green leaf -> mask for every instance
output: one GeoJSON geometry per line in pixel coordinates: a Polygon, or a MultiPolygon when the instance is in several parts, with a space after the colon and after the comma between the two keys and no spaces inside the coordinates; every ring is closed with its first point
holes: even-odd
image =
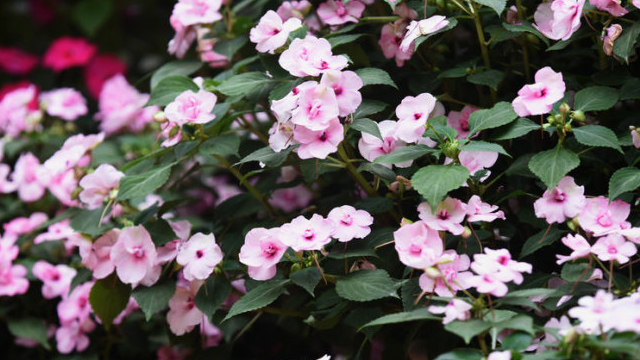
{"type": "Polygon", "coordinates": [[[166,220],[161,218],[154,221],[148,222],[143,225],[150,235],[155,246],[158,247],[162,246],[171,241],[178,239],[178,237],[172,228],[166,220]]]}
{"type": "Polygon", "coordinates": [[[377,269],[375,270],[362,270],[354,272],[346,276],[339,278],[336,284],[336,290],[339,296],[348,300],[362,302],[375,300],[387,297],[393,297],[398,298],[396,287],[396,283],[385,270],[377,269]]]}
{"type": "Polygon", "coordinates": [[[342,35],[331,37],[327,39],[330,44],[332,49],[338,46],[354,42],[361,37],[365,35],[366,34],[349,34],[347,35],[342,35]]]}
{"type": "Polygon", "coordinates": [[[209,277],[203,285],[198,291],[194,300],[196,307],[208,317],[211,317],[221,305],[225,302],[232,290],[232,286],[228,279],[224,276],[217,275],[209,277]]]}
{"type": "Polygon", "coordinates": [[[322,275],[316,267],[308,267],[295,272],[289,277],[293,282],[304,289],[313,297],[315,297],[314,290],[315,288],[322,278],[322,275]]]}
{"type": "Polygon", "coordinates": [[[628,79],[620,89],[619,94],[619,101],[631,100],[635,100],[640,99],[640,79],[633,77],[628,79]]]}
{"type": "Polygon", "coordinates": [[[635,53],[635,44],[637,39],[640,34],[640,22],[635,22],[632,26],[624,28],[621,34],[614,43],[613,49],[613,53],[620,58],[622,58],[628,65],[629,61],[629,57],[635,53]]]}
{"type": "Polygon", "coordinates": [[[245,96],[249,97],[250,94],[256,94],[264,90],[270,91],[273,86],[278,82],[262,72],[248,72],[233,76],[225,81],[217,87],[217,90],[228,96],[245,96]]]}
{"type": "Polygon", "coordinates": [[[499,17],[501,14],[504,10],[506,6],[506,0],[474,0],[474,2],[475,2],[482,5],[490,7],[496,12],[499,17]]]}
{"type": "Polygon", "coordinates": [[[236,302],[232,306],[227,315],[223,320],[223,322],[237,315],[262,308],[274,302],[284,291],[286,285],[291,281],[287,280],[271,280],[258,286],[244,295],[236,302]]]}
{"type": "Polygon", "coordinates": [[[111,15],[112,11],[112,2],[108,0],[82,0],[75,5],[72,13],[73,19],[88,37],[93,37],[100,28],[111,15]]]}
{"type": "Polygon", "coordinates": [[[389,164],[396,164],[416,159],[428,154],[436,152],[437,150],[425,145],[412,145],[414,146],[409,146],[398,149],[388,154],[382,155],[373,160],[374,163],[389,164]]]}
{"type": "Polygon", "coordinates": [[[364,99],[354,114],[354,119],[364,118],[370,115],[376,114],[380,112],[385,109],[388,105],[386,103],[376,100],[364,99]]]}
{"type": "Polygon", "coordinates": [[[101,225],[100,221],[104,212],[104,207],[93,210],[83,210],[81,211],[71,219],[70,225],[75,231],[92,236],[100,235],[104,233],[112,228],[112,226],[106,225],[101,225]]]}
{"type": "Polygon", "coordinates": [[[504,72],[492,69],[491,69],[472,75],[468,75],[467,79],[470,83],[487,86],[495,90],[497,90],[500,83],[504,76],[504,72]]]}
{"type": "Polygon", "coordinates": [[[47,335],[47,326],[44,320],[31,317],[24,317],[17,319],[11,319],[7,320],[8,330],[16,337],[35,340],[46,349],[50,350],[51,348],[48,342],[47,335]]]}
{"type": "Polygon", "coordinates": [[[528,167],[546,185],[548,189],[552,189],[556,186],[560,179],[580,164],[580,158],[573,152],[564,148],[559,144],[553,149],[541,152],[533,156],[530,161],[528,167]]]}
{"type": "Polygon", "coordinates": [[[167,165],[159,167],[138,175],[127,175],[120,179],[120,183],[118,192],[117,201],[129,199],[136,197],[140,197],[148,195],[166,183],[171,173],[171,169],[176,163],[172,163],[167,165]]]}
{"type": "Polygon", "coordinates": [[[640,169],[633,167],[626,167],[617,170],[611,177],[609,181],[609,185],[608,196],[610,201],[614,200],[624,193],[627,192],[636,190],[640,185],[640,169]]]}
{"type": "Polygon", "coordinates": [[[376,214],[385,212],[391,210],[393,207],[393,202],[390,198],[384,197],[369,197],[359,201],[354,204],[354,207],[358,209],[367,211],[371,214],[376,214]]]}
{"type": "Polygon", "coordinates": [[[436,320],[440,321],[441,318],[429,312],[427,308],[421,308],[412,311],[390,314],[386,315],[365,324],[361,328],[397,323],[401,323],[415,321],[432,320],[436,320]]]}
{"type": "Polygon", "coordinates": [[[143,312],[147,321],[149,321],[154,314],[163,308],[167,306],[169,301],[175,292],[176,284],[174,280],[166,278],[149,287],[143,286],[138,286],[130,293],[136,301],[143,312]]]}
{"type": "Polygon", "coordinates": [[[614,88],[602,86],[593,86],[581,90],[576,93],[574,103],[574,109],[579,110],[584,112],[606,110],[611,108],[618,102],[618,91],[614,88]]]}
{"type": "Polygon", "coordinates": [[[569,283],[576,282],[580,280],[585,281],[592,275],[593,269],[588,262],[584,262],[572,263],[566,262],[568,263],[563,264],[561,271],[561,278],[569,283]]]}
{"type": "Polygon", "coordinates": [[[152,105],[165,106],[174,101],[176,97],[185,91],[190,90],[196,93],[199,89],[198,87],[190,78],[179,75],[171,75],[173,76],[168,76],[159,81],[157,85],[152,90],[146,106],[152,105]]]}
{"type": "Polygon", "coordinates": [[[427,201],[434,210],[438,204],[447,194],[447,193],[460,187],[466,182],[470,175],[468,169],[461,165],[429,165],[418,170],[411,178],[412,185],[427,201]]]}
{"type": "Polygon", "coordinates": [[[491,139],[495,141],[511,139],[517,138],[527,134],[532,131],[540,130],[541,126],[527,118],[518,118],[517,120],[501,128],[496,130],[492,135],[491,139]]]}
{"type": "Polygon", "coordinates": [[[379,129],[378,124],[372,120],[367,118],[358,118],[352,122],[349,126],[351,128],[358,131],[370,134],[380,139],[383,139],[379,129]]]}
{"type": "Polygon", "coordinates": [[[523,331],[531,335],[535,334],[533,327],[533,318],[527,315],[519,314],[511,318],[494,324],[492,331],[495,331],[496,335],[502,331],[506,329],[523,331]]]}
{"type": "Polygon", "coordinates": [[[460,150],[464,151],[473,152],[495,152],[511,157],[504,149],[501,145],[494,143],[487,142],[483,141],[470,141],[470,142],[460,147],[460,150]]]}
{"type": "Polygon", "coordinates": [[[599,147],[607,147],[615,149],[623,154],[622,148],[621,148],[616,135],[613,131],[606,127],[598,125],[587,125],[574,128],[572,131],[577,141],[583,145],[599,147]]]}
{"type": "Polygon", "coordinates": [[[183,76],[187,76],[197,71],[202,67],[202,62],[198,61],[188,60],[177,60],[165,64],[156,70],[151,77],[150,84],[152,91],[157,85],[160,81],[167,77],[176,75],[183,76]]]}
{"type": "Polygon", "coordinates": [[[398,89],[395,83],[386,71],[378,68],[362,68],[355,71],[358,76],[360,77],[363,82],[363,86],[372,85],[387,85],[398,89]]]}
{"type": "Polygon", "coordinates": [[[504,22],[502,24],[503,27],[509,31],[515,32],[517,33],[521,33],[525,32],[534,34],[536,36],[548,46],[549,46],[549,40],[537,30],[533,27],[531,23],[527,21],[521,21],[516,24],[511,24],[504,22]]]}
{"type": "Polygon", "coordinates": [[[452,351],[440,355],[434,360],[479,360],[484,358],[482,352],[476,349],[463,348],[459,348],[461,349],[456,349],[452,351]]]}
{"type": "Polygon", "coordinates": [[[521,259],[535,252],[541,248],[552,244],[558,240],[566,234],[566,231],[562,231],[555,227],[551,227],[551,229],[545,229],[535,234],[527,239],[522,248],[520,255],[520,259],[521,259]]]}
{"type": "Polygon", "coordinates": [[[369,163],[365,163],[358,168],[358,172],[365,171],[369,172],[377,176],[386,181],[391,182],[395,181],[397,175],[390,169],[380,164],[369,163]]]}
{"type": "Polygon", "coordinates": [[[213,47],[213,51],[219,54],[224,55],[227,59],[232,60],[235,53],[241,48],[248,42],[248,36],[239,36],[229,40],[219,40],[215,43],[213,47]]]}
{"type": "Polygon", "coordinates": [[[453,321],[445,325],[444,327],[446,330],[463,338],[466,344],[469,344],[472,338],[488,330],[491,326],[491,324],[482,320],[472,319],[473,320],[461,321],[453,321]]]}
{"type": "Polygon", "coordinates": [[[468,73],[468,68],[464,67],[460,67],[456,68],[453,68],[445,70],[438,74],[438,78],[458,78],[466,76],[468,73]]]}
{"type": "Polygon", "coordinates": [[[127,306],[131,293],[131,286],[127,284],[122,283],[115,273],[113,273],[107,277],[96,281],[91,290],[89,296],[89,301],[94,314],[99,317],[102,323],[108,331],[113,321],[127,306]]]}
{"type": "Polygon", "coordinates": [[[478,110],[472,113],[469,117],[469,133],[468,138],[480,131],[505,125],[515,120],[518,116],[514,111],[511,103],[505,102],[498,102],[493,108],[489,109],[478,110]]]}
{"type": "Polygon", "coordinates": [[[276,153],[268,146],[267,146],[253,152],[235,164],[236,165],[253,161],[258,161],[263,163],[269,167],[276,167],[282,164],[286,159],[293,149],[293,146],[276,153]]]}
{"type": "Polygon", "coordinates": [[[238,155],[239,148],[240,144],[240,138],[235,134],[227,134],[211,138],[202,143],[198,151],[202,154],[211,156],[216,155],[223,157],[226,157],[230,155],[238,155]]]}
{"type": "Polygon", "coordinates": [[[519,352],[525,350],[531,343],[533,337],[529,334],[522,332],[518,331],[510,335],[503,340],[502,341],[502,348],[508,349],[519,352]]]}

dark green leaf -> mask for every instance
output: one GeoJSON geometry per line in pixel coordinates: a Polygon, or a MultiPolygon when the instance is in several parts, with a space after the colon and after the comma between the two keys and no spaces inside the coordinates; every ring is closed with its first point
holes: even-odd
{"type": "Polygon", "coordinates": [[[469,117],[469,138],[478,132],[487,129],[499,127],[510,123],[518,117],[514,111],[511,103],[503,102],[498,102],[493,108],[489,109],[478,110],[472,113],[469,117]]]}
{"type": "Polygon", "coordinates": [[[384,197],[369,197],[356,202],[354,205],[355,208],[367,211],[371,214],[376,214],[386,212],[393,208],[393,202],[390,198],[384,197]]]}
{"type": "Polygon", "coordinates": [[[166,183],[171,173],[171,169],[176,163],[172,163],[151,170],[139,175],[128,175],[121,178],[118,192],[117,201],[125,200],[137,197],[145,196],[151,193],[166,183]]]}
{"type": "Polygon", "coordinates": [[[94,314],[99,317],[105,329],[109,329],[113,321],[127,306],[131,293],[131,286],[127,284],[122,283],[114,272],[111,275],[103,279],[97,280],[94,284],[89,295],[89,301],[94,314]]]}
{"type": "Polygon", "coordinates": [[[622,153],[623,153],[622,148],[621,148],[616,135],[613,131],[606,127],[598,125],[587,125],[574,128],[572,131],[577,141],[583,145],[599,147],[607,147],[615,149],[622,153]]]}
{"type": "Polygon", "coordinates": [[[510,24],[505,22],[501,25],[509,31],[515,32],[517,33],[521,33],[525,32],[534,34],[536,36],[545,43],[545,45],[549,46],[549,40],[537,30],[533,27],[531,23],[527,21],[520,21],[516,24],[510,24]]]}
{"type": "Polygon", "coordinates": [[[174,101],[177,96],[188,90],[195,92],[199,90],[198,86],[188,77],[177,75],[171,75],[173,76],[168,76],[159,81],[157,85],[153,89],[146,105],[152,105],[165,106],[174,101]]]}
{"type": "Polygon", "coordinates": [[[248,42],[248,36],[239,36],[229,40],[223,39],[216,42],[213,48],[213,51],[219,54],[224,55],[227,59],[232,60],[235,53],[241,48],[248,42]]]}
{"type": "Polygon", "coordinates": [[[479,360],[484,358],[481,351],[476,349],[463,348],[457,349],[438,356],[435,360],[479,360]]]}
{"type": "Polygon", "coordinates": [[[434,315],[425,308],[419,308],[419,309],[408,312],[397,313],[386,315],[365,324],[362,328],[366,327],[382,325],[388,324],[409,322],[413,321],[432,320],[441,320],[441,317],[434,315]]]}
{"type": "Polygon", "coordinates": [[[247,94],[259,92],[264,89],[268,89],[270,91],[272,87],[276,85],[276,80],[271,78],[263,72],[248,72],[233,76],[217,87],[217,90],[228,96],[244,96],[242,95],[250,96],[247,94]]]}
{"type": "Polygon", "coordinates": [[[385,109],[388,105],[386,103],[376,100],[364,99],[354,114],[354,119],[364,118],[370,115],[376,114],[380,112],[385,109]]]}
{"type": "Polygon", "coordinates": [[[358,172],[365,171],[369,172],[377,176],[386,181],[391,182],[395,181],[397,176],[392,170],[380,164],[365,163],[358,168],[358,172]]]}
{"type": "Polygon", "coordinates": [[[593,267],[590,267],[590,264],[588,262],[568,263],[563,264],[561,272],[561,278],[567,282],[572,283],[578,281],[586,281],[591,275],[593,271],[593,267]]]}
{"type": "Polygon", "coordinates": [[[23,317],[18,319],[11,319],[7,320],[7,326],[12,335],[19,338],[30,339],[35,340],[47,350],[51,349],[47,339],[47,326],[43,319],[39,319],[31,317],[23,317]]]}
{"type": "Polygon", "coordinates": [[[316,286],[320,281],[322,279],[322,275],[316,267],[308,267],[295,272],[289,277],[293,282],[304,289],[313,297],[315,297],[314,290],[316,286]]]}
{"type": "Polygon", "coordinates": [[[460,67],[458,68],[454,68],[445,70],[438,74],[438,78],[458,78],[466,76],[468,73],[468,69],[464,67],[460,67]]]}
{"type": "Polygon", "coordinates": [[[108,0],[83,0],[75,4],[73,11],[73,19],[88,37],[93,37],[94,35],[111,15],[112,11],[112,3],[108,0]]]}
{"type": "Polygon", "coordinates": [[[495,143],[491,143],[483,141],[473,141],[473,140],[468,143],[460,147],[460,150],[464,151],[473,152],[495,152],[511,157],[504,149],[501,145],[495,143]]]}
{"type": "Polygon", "coordinates": [[[510,335],[502,340],[502,348],[509,349],[517,352],[524,351],[531,343],[532,339],[532,335],[522,332],[518,331],[510,335]]]}
{"type": "Polygon", "coordinates": [[[221,305],[225,302],[232,290],[232,286],[228,279],[224,276],[215,275],[208,278],[201,288],[199,290],[194,300],[196,307],[204,313],[207,317],[211,317],[221,305]]]}
{"type": "Polygon", "coordinates": [[[358,118],[352,122],[349,126],[351,128],[358,131],[370,134],[380,139],[383,139],[381,134],[377,123],[370,119],[366,118],[358,118]]]}
{"type": "Polygon", "coordinates": [[[154,221],[148,222],[144,224],[145,229],[148,231],[156,247],[162,246],[171,241],[178,239],[178,237],[173,230],[169,224],[166,220],[160,218],[154,221]]]}
{"type": "Polygon", "coordinates": [[[576,93],[574,103],[574,109],[579,110],[584,112],[606,110],[611,108],[618,102],[618,91],[614,88],[602,86],[593,86],[581,90],[576,93]]]}
{"type": "Polygon", "coordinates": [[[518,118],[517,120],[508,125],[496,130],[492,135],[491,139],[496,141],[500,140],[504,140],[517,138],[527,134],[532,131],[539,130],[541,129],[541,126],[532,121],[527,118],[518,118]]]}
{"type": "Polygon", "coordinates": [[[393,87],[397,89],[396,85],[387,72],[381,69],[377,68],[362,68],[355,71],[357,75],[361,78],[363,82],[363,86],[372,85],[387,85],[393,87]]]}
{"type": "Polygon", "coordinates": [[[388,154],[382,155],[374,159],[374,163],[389,164],[397,164],[413,160],[421,157],[428,154],[434,153],[436,150],[432,148],[425,145],[413,145],[401,148],[400,148],[388,154]]]}
{"type": "Polygon", "coordinates": [[[94,236],[100,235],[104,233],[113,227],[109,225],[101,225],[100,221],[104,212],[104,207],[93,210],[83,210],[81,211],[71,219],[70,225],[75,231],[89,235],[94,236]]]}
{"type": "Polygon", "coordinates": [[[188,60],[177,60],[165,64],[156,70],[151,77],[150,84],[152,91],[160,81],[167,77],[176,75],[185,76],[189,75],[193,73],[202,67],[202,62],[198,61],[188,60]]]}
{"type": "Polygon", "coordinates": [[[377,269],[375,270],[360,270],[338,279],[336,283],[336,290],[339,296],[348,300],[362,302],[375,300],[387,297],[394,297],[398,298],[396,287],[396,283],[385,270],[377,269]]]}
{"type": "Polygon", "coordinates": [[[332,49],[338,46],[354,42],[361,37],[365,35],[366,34],[349,34],[347,35],[342,35],[331,37],[327,39],[331,45],[332,49]]]}
{"type": "Polygon", "coordinates": [[[531,335],[535,334],[533,327],[533,318],[527,315],[522,314],[518,314],[518,315],[503,321],[493,324],[493,331],[496,336],[503,330],[508,329],[513,330],[517,330],[525,332],[531,335]]]}
{"type": "Polygon", "coordinates": [[[567,233],[566,231],[562,231],[555,227],[550,228],[552,229],[545,229],[539,232],[527,239],[522,248],[520,255],[521,259],[535,252],[541,248],[552,244],[558,240],[567,233]]]}
{"type": "Polygon", "coordinates": [[[154,314],[163,308],[167,306],[169,301],[175,292],[176,285],[175,280],[169,279],[164,279],[150,287],[143,286],[139,286],[134,289],[131,294],[144,314],[147,321],[149,321],[154,314]]]}
{"type": "Polygon", "coordinates": [[[463,338],[466,344],[469,344],[472,338],[488,330],[491,326],[491,324],[482,320],[472,319],[473,320],[461,321],[454,321],[447,324],[444,327],[446,330],[459,336],[463,338]]]}
{"type": "Polygon", "coordinates": [[[497,90],[500,83],[504,77],[504,73],[501,71],[490,69],[476,74],[470,75],[466,78],[470,83],[487,86],[495,90],[497,90]]]}
{"type": "Polygon", "coordinates": [[[573,152],[563,148],[560,144],[553,149],[538,153],[532,157],[529,163],[529,169],[546,185],[548,189],[553,189],[564,176],[580,164],[580,158],[573,152]]]}
{"type": "Polygon", "coordinates": [[[640,99],[640,79],[634,77],[630,77],[626,83],[620,88],[619,95],[619,99],[620,101],[640,99]]]}
{"type": "Polygon", "coordinates": [[[490,7],[495,11],[498,16],[502,16],[501,15],[504,10],[506,6],[506,0],[474,0],[474,2],[490,7]]]}
{"type": "Polygon", "coordinates": [[[227,134],[211,138],[202,143],[198,151],[202,154],[211,156],[216,155],[223,157],[226,157],[230,155],[238,155],[239,148],[240,144],[240,138],[235,134],[227,134]]]}
{"type": "Polygon", "coordinates": [[[629,63],[629,57],[635,54],[635,44],[637,39],[640,34],[640,22],[635,22],[632,26],[624,28],[621,34],[614,43],[613,49],[613,53],[620,58],[621,58],[627,63],[629,63]]]}
{"type": "Polygon", "coordinates": [[[611,177],[609,181],[609,185],[608,196],[610,201],[614,200],[624,193],[636,190],[640,185],[640,169],[633,167],[626,167],[617,170],[611,177]]]}
{"type": "Polygon", "coordinates": [[[222,321],[225,321],[237,315],[247,312],[259,309],[268,305],[275,301],[284,291],[286,285],[291,281],[287,280],[272,280],[265,283],[261,284],[244,295],[236,302],[232,306],[227,315],[222,321]]]}
{"type": "Polygon", "coordinates": [[[236,165],[248,162],[254,161],[258,161],[263,163],[267,166],[271,167],[275,167],[281,165],[286,159],[293,149],[293,146],[286,149],[276,153],[268,146],[260,149],[253,152],[235,164],[236,165]]]}
{"type": "Polygon", "coordinates": [[[427,201],[434,210],[438,204],[449,192],[462,186],[470,176],[468,169],[461,165],[430,165],[420,169],[412,176],[411,181],[412,185],[427,201]]]}

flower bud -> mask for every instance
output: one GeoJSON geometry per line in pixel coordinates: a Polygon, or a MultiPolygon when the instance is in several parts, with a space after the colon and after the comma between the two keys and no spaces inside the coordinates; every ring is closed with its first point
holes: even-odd
{"type": "Polygon", "coordinates": [[[438,279],[442,277],[443,276],[439,269],[435,267],[430,267],[426,269],[425,270],[425,275],[431,279],[438,279]]]}
{"type": "Polygon", "coordinates": [[[448,141],[444,144],[443,145],[442,150],[445,156],[450,158],[453,159],[458,159],[458,156],[460,151],[458,147],[459,144],[457,140],[451,140],[453,141],[448,141]]]}
{"type": "Polygon", "coordinates": [[[584,122],[586,119],[586,117],[583,111],[578,110],[571,112],[571,113],[570,117],[574,120],[580,123],[584,123],[584,122]]]}
{"type": "Polygon", "coordinates": [[[157,111],[153,116],[153,120],[158,123],[163,123],[167,121],[167,119],[164,112],[162,111],[157,111]]]}
{"type": "Polygon", "coordinates": [[[606,34],[602,37],[603,45],[603,50],[608,56],[612,56],[613,52],[614,42],[620,35],[622,31],[622,27],[618,24],[614,24],[605,30],[606,34]]]}
{"type": "Polygon", "coordinates": [[[561,114],[568,114],[571,109],[569,105],[567,103],[563,102],[559,107],[559,110],[561,114]]]}
{"type": "Polygon", "coordinates": [[[465,226],[464,229],[463,234],[462,232],[461,236],[463,239],[468,239],[472,234],[471,229],[467,226],[465,226]]]}

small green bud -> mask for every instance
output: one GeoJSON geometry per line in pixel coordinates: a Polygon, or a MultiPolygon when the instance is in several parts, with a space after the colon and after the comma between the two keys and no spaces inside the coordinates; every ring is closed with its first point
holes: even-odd
{"type": "Polygon", "coordinates": [[[460,151],[458,145],[459,147],[459,144],[457,140],[451,140],[453,141],[448,141],[442,146],[442,150],[445,156],[446,156],[452,159],[458,159],[458,155],[460,151]]]}
{"type": "Polygon", "coordinates": [[[165,113],[162,111],[157,111],[153,116],[153,120],[158,123],[163,123],[167,121],[167,119],[165,113]]]}
{"type": "Polygon", "coordinates": [[[571,112],[571,113],[570,117],[574,120],[580,123],[584,123],[584,122],[586,119],[586,117],[583,111],[578,110],[571,112]]]}
{"type": "Polygon", "coordinates": [[[566,103],[563,103],[559,106],[559,110],[561,114],[566,114],[571,110],[570,106],[566,103]]]}

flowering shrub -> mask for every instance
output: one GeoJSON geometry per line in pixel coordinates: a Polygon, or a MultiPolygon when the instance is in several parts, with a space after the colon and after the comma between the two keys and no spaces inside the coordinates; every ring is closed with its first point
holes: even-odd
{"type": "MultiPolygon", "coordinates": [[[[640,34],[638,1],[553,0],[548,2],[484,0],[419,1],[347,0],[308,1],[178,0],[161,19],[174,35],[161,40],[166,52],[147,78],[94,41],[114,17],[139,15],[140,8],[117,8],[107,0],[84,0],[74,5],[72,19],[85,36],[61,34],[40,50],[0,46],[0,69],[7,80],[0,94],[0,219],[0,307],[2,343],[9,358],[306,359],[637,359],[640,352],[640,286],[636,266],[640,232],[638,204],[640,131],[636,129],[640,93],[635,42],[640,34]]],[[[48,1],[30,1],[33,21],[49,25],[57,15],[48,1]]]]}

